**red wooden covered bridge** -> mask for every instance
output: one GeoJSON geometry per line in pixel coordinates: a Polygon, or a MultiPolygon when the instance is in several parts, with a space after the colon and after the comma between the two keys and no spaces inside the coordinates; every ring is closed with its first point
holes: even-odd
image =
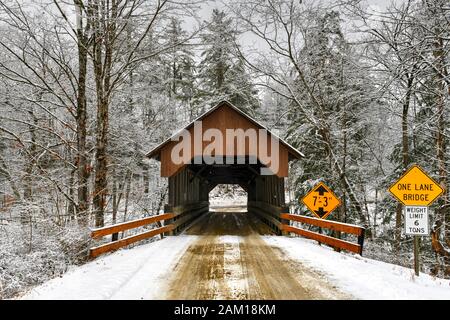
{"type": "Polygon", "coordinates": [[[358,226],[323,220],[305,216],[290,214],[285,202],[285,179],[289,174],[289,162],[303,158],[302,153],[275,135],[251,117],[225,100],[208,111],[184,128],[149,152],[146,156],[161,162],[161,177],[168,177],[168,201],[163,214],[92,230],[92,238],[98,238],[124,230],[164,221],[164,225],[145,232],[98,246],[89,250],[92,257],[159,234],[176,235],[201,216],[209,213],[209,192],[219,184],[239,184],[247,193],[247,211],[258,218],[272,229],[274,233],[279,235],[291,232],[325,243],[334,247],[358,253],[362,252],[364,229],[358,226]],[[352,234],[358,236],[358,243],[354,243],[289,225],[292,220],[300,223],[352,234]]]}

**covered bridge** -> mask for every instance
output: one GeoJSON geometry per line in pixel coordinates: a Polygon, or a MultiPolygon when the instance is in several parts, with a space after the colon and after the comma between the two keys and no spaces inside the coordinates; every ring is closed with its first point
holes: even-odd
{"type": "Polygon", "coordinates": [[[238,184],[248,193],[247,212],[257,215],[277,233],[281,232],[278,227],[281,212],[287,212],[285,200],[285,179],[289,173],[289,161],[301,158],[303,154],[271,132],[251,117],[225,100],[206,112],[184,128],[149,152],[147,157],[161,161],[161,177],[168,177],[169,196],[165,211],[176,215],[169,223],[175,226],[172,234],[177,234],[200,215],[209,212],[209,192],[219,184],[238,184]]]}
{"type": "MultiPolygon", "coordinates": [[[[342,249],[361,254],[363,249],[364,235],[364,227],[301,215],[290,214],[285,202],[285,179],[289,173],[289,161],[303,157],[301,153],[284,141],[280,139],[252,118],[228,102],[222,102],[217,105],[148,153],[147,157],[161,161],[161,176],[168,178],[169,193],[168,202],[165,208],[165,213],[103,227],[91,230],[91,238],[98,239],[112,234],[111,242],[90,248],[90,257],[95,257],[99,255],[160,234],[176,235],[202,215],[208,215],[208,219],[201,220],[196,226],[200,225],[201,229],[225,222],[220,217],[233,217],[234,213],[230,215],[219,215],[209,212],[209,192],[219,184],[239,184],[247,193],[247,210],[249,215],[245,214],[244,227],[249,227],[249,222],[258,218],[270,227],[275,234],[294,233],[329,245],[338,250],[342,249]],[[145,227],[143,232],[127,236],[119,240],[118,233],[125,230],[145,227]],[[307,230],[290,224],[290,220],[309,226],[307,230]],[[157,228],[153,229],[144,226],[157,223],[157,228]],[[349,234],[351,238],[340,239],[342,234],[349,234]],[[326,234],[321,233],[322,228],[331,230],[326,234]],[[312,230],[311,225],[319,229],[319,233],[312,230]],[[350,242],[352,237],[357,243],[350,242]]],[[[241,226],[236,222],[232,228],[237,228],[241,226]]]]}

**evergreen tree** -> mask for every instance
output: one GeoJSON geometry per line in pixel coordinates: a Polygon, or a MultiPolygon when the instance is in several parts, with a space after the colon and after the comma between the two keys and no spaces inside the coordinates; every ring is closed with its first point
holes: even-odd
{"type": "Polygon", "coordinates": [[[300,60],[305,66],[307,81],[311,83],[314,94],[320,101],[322,108],[317,108],[310,98],[300,81],[296,81],[298,95],[306,105],[315,118],[319,119],[331,145],[323,140],[323,134],[315,127],[305,121],[302,113],[293,106],[290,116],[290,125],[288,129],[288,135],[293,144],[301,146],[303,150],[308,150],[306,158],[303,162],[303,170],[297,177],[298,195],[305,194],[318,179],[324,178],[342,199],[343,204],[337,219],[344,221],[359,221],[364,220],[362,208],[356,209],[354,204],[346,198],[348,183],[354,189],[360,191],[364,186],[364,172],[361,167],[367,157],[364,141],[369,131],[369,122],[365,117],[368,106],[377,101],[370,101],[366,98],[369,94],[370,88],[359,71],[355,70],[354,65],[362,65],[355,53],[350,48],[341,30],[341,22],[338,12],[326,12],[314,18],[314,22],[305,40],[306,45],[301,52],[300,60]],[[334,159],[339,159],[339,165],[342,171],[340,176],[336,173],[334,160],[330,153],[334,152],[334,159]]]}
{"type": "Polygon", "coordinates": [[[212,15],[211,21],[208,25],[207,30],[202,36],[202,42],[205,48],[201,54],[201,61],[198,68],[199,70],[198,79],[200,91],[197,97],[197,104],[203,108],[207,105],[213,105],[222,100],[227,100],[249,113],[253,115],[259,104],[257,93],[245,68],[243,60],[238,56],[236,48],[236,38],[238,34],[233,25],[233,20],[226,16],[225,12],[214,9],[212,15]]]}
{"type": "Polygon", "coordinates": [[[183,44],[187,36],[187,32],[181,28],[181,20],[172,16],[163,36],[163,40],[165,41],[167,46],[171,48],[161,57],[161,61],[164,71],[164,81],[166,88],[168,97],[173,98],[182,104],[179,107],[185,110],[184,114],[186,115],[187,120],[193,120],[194,113],[192,101],[196,93],[195,70],[195,66],[194,53],[190,50],[189,45],[183,44]]]}

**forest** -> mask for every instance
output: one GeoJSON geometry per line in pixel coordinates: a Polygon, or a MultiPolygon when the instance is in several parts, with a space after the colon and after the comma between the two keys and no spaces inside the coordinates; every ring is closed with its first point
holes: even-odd
{"type": "MultiPolygon", "coordinates": [[[[309,214],[299,201],[317,182],[325,181],[343,203],[328,219],[361,225],[366,228],[365,256],[409,267],[413,264],[413,238],[404,234],[403,207],[387,190],[413,163],[419,165],[446,190],[450,190],[450,3],[446,0],[396,0],[382,1],[356,0],[236,0],[224,1],[192,0],[0,0],[0,299],[12,298],[33,286],[63,274],[71,267],[85,263],[91,241],[88,229],[162,213],[167,196],[167,181],[160,177],[159,162],[145,158],[147,152],[220,101],[227,100],[278,134],[306,156],[292,163],[287,185],[292,213],[309,214]]],[[[422,271],[438,277],[450,278],[450,197],[445,193],[430,206],[430,235],[420,240],[422,271]]]]}

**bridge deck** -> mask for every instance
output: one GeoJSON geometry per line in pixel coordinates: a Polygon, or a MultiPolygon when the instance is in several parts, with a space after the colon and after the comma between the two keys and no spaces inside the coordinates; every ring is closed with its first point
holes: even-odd
{"type": "Polygon", "coordinates": [[[185,232],[190,235],[197,235],[198,239],[190,245],[174,269],[169,284],[166,298],[173,299],[321,299],[344,298],[343,294],[334,289],[320,274],[310,270],[296,262],[287,259],[279,249],[268,245],[261,237],[262,234],[271,234],[271,230],[267,226],[251,215],[243,212],[211,212],[185,232]]]}

